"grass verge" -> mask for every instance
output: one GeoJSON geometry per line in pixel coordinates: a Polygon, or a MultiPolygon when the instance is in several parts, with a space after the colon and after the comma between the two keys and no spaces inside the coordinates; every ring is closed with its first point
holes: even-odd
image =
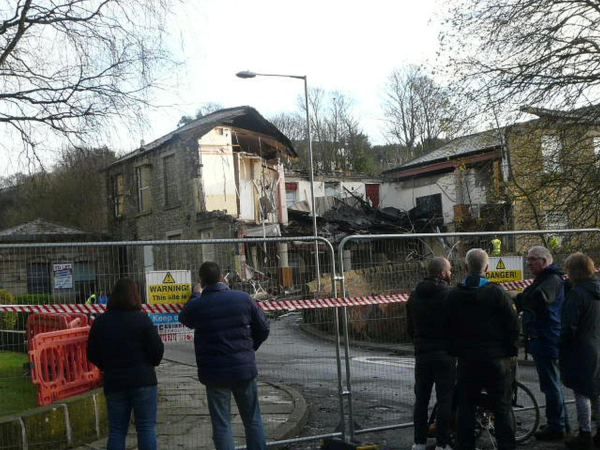
{"type": "Polygon", "coordinates": [[[36,386],[32,384],[30,376],[26,376],[23,366],[25,363],[29,362],[28,355],[22,353],[8,352],[0,351],[0,416],[10,415],[37,406],[37,390],[36,386]]]}

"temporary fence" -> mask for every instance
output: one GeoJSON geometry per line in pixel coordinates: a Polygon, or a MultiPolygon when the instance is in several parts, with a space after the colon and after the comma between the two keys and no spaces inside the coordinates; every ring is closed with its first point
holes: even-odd
{"type": "MultiPolygon", "coordinates": [[[[342,297],[352,296],[367,289],[380,295],[411,291],[419,280],[427,276],[426,264],[434,256],[446,256],[452,262],[454,283],[465,277],[464,255],[468,249],[480,247],[490,252],[492,239],[497,235],[505,244],[501,254],[490,258],[490,274],[508,290],[521,290],[532,282],[533,275],[525,265],[526,250],[536,245],[547,245],[549,236],[557,236],[559,245],[553,249],[556,262],[561,266],[568,253],[581,250],[597,261],[600,248],[600,229],[568,229],[503,232],[452,233],[350,236],[341,241],[337,249],[338,262],[342,283],[340,290],[342,297]]],[[[345,363],[345,393],[347,434],[350,438],[367,433],[377,433],[381,436],[392,430],[412,426],[412,417],[414,370],[414,360],[407,351],[411,349],[405,327],[406,313],[404,302],[393,305],[382,305],[363,308],[343,308],[345,363]],[[370,394],[364,385],[375,381],[382,400],[375,411],[363,408],[370,400],[370,394]],[[372,347],[381,348],[380,354],[373,354],[372,347]],[[364,342],[372,343],[371,349],[365,350],[364,342]]],[[[540,390],[535,368],[522,346],[517,378],[533,391],[542,409],[546,401],[540,390]]]]}
{"type": "MultiPolygon", "coordinates": [[[[200,401],[190,405],[190,393],[181,387],[187,383],[200,393],[202,388],[194,379],[183,377],[175,362],[193,366],[195,362],[191,330],[186,329],[176,320],[182,302],[198,279],[198,270],[202,262],[210,260],[219,263],[230,286],[251,293],[271,319],[272,334],[257,353],[260,381],[275,386],[281,383],[300,392],[308,403],[314,421],[324,423],[318,434],[302,431],[299,436],[280,436],[281,416],[264,419],[270,444],[298,444],[319,438],[338,436],[351,438],[373,432],[378,440],[396,441],[400,429],[412,426],[414,363],[411,346],[405,330],[405,303],[411,290],[425,274],[425,262],[433,255],[447,255],[454,265],[455,279],[461,279],[464,252],[472,246],[484,246],[495,234],[505,240],[508,250],[501,256],[507,264],[521,260],[521,278],[503,280],[507,289],[522,289],[532,277],[523,266],[522,254],[529,245],[541,244],[549,233],[564,236],[563,248],[592,253],[600,248],[596,241],[597,230],[540,230],[527,232],[453,233],[350,236],[337,245],[337,258],[331,243],[321,238],[307,237],[173,241],[32,244],[0,244],[0,288],[10,292],[12,298],[0,305],[0,354],[17,354],[25,345],[17,339],[27,340],[26,317],[32,313],[69,314],[98,314],[104,312],[105,304],[84,304],[93,293],[97,298],[109,292],[118,278],[129,277],[137,281],[146,302],[144,306],[166,342],[166,357],[171,363],[163,366],[171,380],[163,386],[160,414],[170,414],[174,421],[159,423],[159,435],[179,436],[181,448],[211,448],[209,427],[204,435],[194,435],[194,428],[208,419],[200,401]],[[317,277],[316,259],[320,263],[317,277]]],[[[0,367],[0,383],[17,388],[27,378],[18,366],[7,372],[0,367]]],[[[533,367],[522,364],[520,375],[542,401],[533,367]]],[[[0,412],[0,416],[18,412],[9,409],[0,412]]],[[[241,425],[235,421],[236,436],[241,433],[241,425]]]]}

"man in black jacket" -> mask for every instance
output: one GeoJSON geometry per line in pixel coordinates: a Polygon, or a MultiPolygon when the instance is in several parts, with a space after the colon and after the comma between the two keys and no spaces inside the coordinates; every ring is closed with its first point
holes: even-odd
{"type": "Polygon", "coordinates": [[[436,430],[437,445],[435,450],[450,450],[448,435],[448,431],[451,418],[452,396],[455,380],[455,359],[448,354],[447,307],[447,298],[450,290],[451,272],[451,263],[443,257],[435,257],[428,263],[428,277],[418,283],[407,303],[408,332],[414,343],[416,361],[415,366],[414,444],[411,450],[425,450],[428,430],[428,407],[433,385],[435,384],[437,401],[436,430]]]}
{"type": "Polygon", "coordinates": [[[512,450],[516,448],[515,433],[510,415],[512,386],[514,379],[514,358],[517,354],[518,324],[516,312],[511,299],[507,292],[498,285],[489,281],[485,276],[489,262],[487,253],[481,249],[471,249],[466,254],[467,277],[449,293],[449,330],[451,342],[451,353],[458,358],[457,386],[458,390],[458,449],[463,450],[475,450],[475,409],[481,399],[481,393],[485,388],[489,405],[495,417],[495,430],[499,450],[512,450]]]}
{"type": "Polygon", "coordinates": [[[261,309],[253,298],[245,292],[232,290],[223,282],[219,266],[213,262],[204,262],[199,271],[202,289],[194,289],[194,293],[179,315],[180,322],[195,331],[194,341],[199,378],[206,388],[207,399],[213,430],[213,441],[217,450],[233,450],[235,446],[231,426],[230,410],[231,394],[235,399],[244,425],[246,436],[246,445],[249,450],[267,450],[265,436],[259,407],[256,378],[257,370],[254,353],[269,335],[269,323],[261,309]]]}

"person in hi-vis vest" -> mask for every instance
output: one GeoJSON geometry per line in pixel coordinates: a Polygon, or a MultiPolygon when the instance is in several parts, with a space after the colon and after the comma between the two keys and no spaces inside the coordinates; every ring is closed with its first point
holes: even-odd
{"type": "Polygon", "coordinates": [[[492,248],[490,254],[492,256],[499,256],[501,255],[502,241],[496,236],[495,235],[493,240],[492,238],[491,244],[492,248]]]}

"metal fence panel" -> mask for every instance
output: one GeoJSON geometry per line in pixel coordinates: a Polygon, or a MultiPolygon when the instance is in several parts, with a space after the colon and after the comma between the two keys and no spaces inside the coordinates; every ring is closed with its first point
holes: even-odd
{"type": "MultiPolygon", "coordinates": [[[[279,405],[274,411],[262,411],[268,439],[281,438],[279,430],[286,418],[286,404],[291,402],[290,392],[312,390],[314,396],[340,397],[341,379],[339,338],[327,336],[321,330],[335,330],[339,323],[335,308],[301,309],[281,305],[314,297],[325,282],[331,283],[326,290],[336,297],[334,252],[330,244],[320,237],[316,247],[314,238],[285,238],[97,243],[0,244],[0,291],[5,291],[0,300],[0,393],[8,392],[13,396],[0,399],[0,417],[20,414],[24,409],[35,406],[35,392],[27,365],[26,321],[31,312],[73,310],[103,311],[97,304],[86,306],[85,302],[95,293],[96,300],[110,292],[117,279],[128,277],[137,281],[144,299],[148,302],[146,286],[151,271],[190,271],[192,284],[199,282],[198,269],[206,259],[219,263],[228,283],[234,288],[249,292],[264,308],[272,323],[272,332],[257,354],[260,396],[270,404],[279,405]],[[319,250],[321,280],[315,276],[315,247],[319,250]],[[305,323],[310,324],[308,332],[303,331],[305,323]]],[[[212,448],[209,418],[203,388],[197,380],[194,351],[189,330],[178,324],[176,318],[161,318],[157,326],[166,343],[165,361],[157,370],[159,381],[159,416],[158,433],[165,448],[212,448]]],[[[68,441],[68,435],[50,437],[42,429],[50,427],[43,421],[27,425],[30,447],[46,445],[52,439],[68,441]]],[[[159,316],[176,315],[177,308],[160,304],[145,304],[146,310],[159,316]]],[[[243,444],[243,427],[237,415],[233,423],[237,444],[243,444]]],[[[1,428],[0,448],[11,439],[6,428],[1,428]]],[[[340,400],[332,413],[340,417],[340,400]]],[[[341,434],[332,430],[331,435],[341,434]]]]}
{"type": "MultiPolygon", "coordinates": [[[[448,256],[453,264],[455,282],[464,276],[464,252],[475,245],[486,248],[495,233],[505,242],[502,256],[522,256],[529,246],[542,243],[549,233],[563,237],[554,258],[560,266],[571,251],[579,250],[600,258],[599,230],[542,230],[533,232],[457,233],[417,235],[355,236],[347,238],[338,246],[337,261],[330,243],[319,238],[319,277],[315,269],[315,238],[284,238],[102,243],[0,244],[0,391],[14,395],[8,402],[1,401],[0,417],[17,413],[36,400],[28,369],[24,328],[29,312],[8,312],[9,305],[33,305],[35,310],[56,311],[60,308],[79,308],[90,311],[102,311],[98,306],[83,307],[92,293],[99,297],[108,292],[120,277],[130,277],[145,286],[148,271],[189,270],[194,284],[201,263],[208,259],[219,262],[231,288],[245,290],[260,301],[272,322],[271,336],[257,354],[261,396],[283,404],[282,385],[297,390],[307,401],[311,414],[324,422],[319,434],[306,429],[300,438],[284,440],[292,448],[307,448],[303,442],[325,436],[376,433],[376,439],[396,443],[400,441],[398,428],[410,427],[412,420],[414,369],[413,351],[405,329],[407,294],[425,274],[427,260],[433,255],[448,256]]],[[[161,334],[176,337],[167,342],[166,361],[158,368],[160,396],[159,431],[164,447],[211,448],[208,415],[201,385],[196,380],[195,358],[188,331],[172,322],[158,324],[161,334]]],[[[518,378],[534,391],[539,403],[544,405],[534,367],[526,361],[520,365],[518,378]]],[[[282,421],[282,414],[265,412],[266,429],[271,442],[282,421]]],[[[1,430],[0,443],[21,432],[25,422],[1,430]]],[[[147,305],[148,311],[169,314],[177,313],[164,305],[147,305]]],[[[32,423],[26,425],[40,437],[47,422],[32,423]]],[[[237,442],[241,445],[242,425],[237,418],[234,425],[237,442]]],[[[93,397],[96,410],[104,409],[100,399],[93,397]]],[[[75,438],[64,435],[50,438],[59,441],[75,438]]],[[[410,443],[410,433],[404,432],[403,440],[410,443]]],[[[94,432],[105,432],[97,422],[94,432]]],[[[532,278],[524,267],[524,279],[532,278]]],[[[32,447],[45,442],[29,442],[32,447]]]]}
{"type": "MultiPolygon", "coordinates": [[[[349,236],[338,247],[338,264],[342,275],[341,297],[367,297],[369,305],[347,307],[343,325],[348,366],[345,379],[350,415],[347,419],[349,435],[379,432],[383,433],[393,428],[404,428],[411,425],[414,400],[414,361],[412,345],[406,331],[406,310],[404,301],[415,286],[426,274],[426,264],[433,256],[445,256],[452,262],[454,284],[465,277],[464,254],[471,248],[480,247],[489,252],[491,239],[496,235],[502,238],[505,244],[501,257],[513,256],[523,260],[524,281],[533,278],[523,258],[530,246],[546,244],[548,236],[559,236],[559,246],[555,250],[555,263],[561,266],[568,255],[575,251],[582,251],[596,260],[600,253],[600,229],[582,230],[542,230],[522,232],[455,233],[349,236]],[[381,303],[386,294],[393,294],[393,298],[404,300],[391,303],[381,303]]],[[[522,348],[517,378],[532,390],[543,412],[545,402],[531,358],[522,348]]],[[[429,406],[435,404],[435,391],[429,406]]],[[[506,285],[506,289],[514,289],[514,285],[506,285]]],[[[572,400],[572,393],[568,393],[568,399],[572,400]]],[[[410,437],[406,437],[406,444],[410,443],[410,437]]]]}

